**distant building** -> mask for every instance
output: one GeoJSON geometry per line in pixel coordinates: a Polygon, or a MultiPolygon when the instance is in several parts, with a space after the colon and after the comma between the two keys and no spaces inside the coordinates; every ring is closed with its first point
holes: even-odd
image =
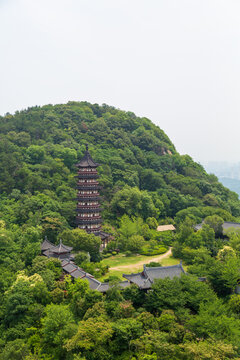
{"type": "Polygon", "coordinates": [[[155,267],[147,267],[145,264],[142,272],[134,274],[123,274],[123,277],[127,279],[130,283],[135,284],[141,289],[144,290],[149,290],[156,279],[163,279],[168,278],[172,279],[175,277],[179,277],[183,274],[185,274],[185,272],[182,266],[182,265],[181,261],[180,264],[171,266],[155,267]]]}
{"type": "MultiPolygon", "coordinates": [[[[236,229],[240,229],[240,223],[230,222],[225,222],[222,224],[223,232],[231,228],[236,229]]],[[[194,229],[197,231],[201,229],[202,229],[203,224],[204,226],[204,220],[203,222],[194,226],[194,229]]]]}
{"type": "Polygon", "coordinates": [[[177,229],[173,226],[175,225],[170,224],[168,225],[160,225],[157,227],[157,231],[161,232],[168,231],[174,231],[177,229]]]}
{"type": "Polygon", "coordinates": [[[86,232],[95,234],[96,236],[100,236],[102,241],[102,247],[100,248],[105,248],[109,240],[110,235],[106,233],[101,230],[101,225],[102,221],[101,214],[102,209],[99,202],[100,200],[100,196],[99,192],[100,188],[99,184],[97,180],[99,177],[97,170],[99,164],[94,162],[88,150],[88,145],[86,145],[86,150],[84,156],[76,166],[78,167],[78,174],[76,177],[78,178],[77,185],[77,206],[76,210],[77,214],[76,219],[76,223],[77,227],[86,231],[86,232]]]}
{"type": "MultiPolygon", "coordinates": [[[[49,241],[48,241],[46,237],[41,245],[41,249],[42,255],[46,256],[49,258],[55,258],[61,261],[62,268],[65,275],[70,275],[73,280],[78,279],[87,280],[89,284],[90,289],[99,291],[103,293],[107,291],[111,286],[107,283],[103,283],[98,280],[94,278],[94,276],[86,272],[75,264],[73,261],[74,257],[71,253],[72,248],[62,244],[62,241],[56,246],[49,241]]],[[[123,281],[118,283],[119,287],[123,289],[129,286],[131,284],[127,281],[123,281]]]]}

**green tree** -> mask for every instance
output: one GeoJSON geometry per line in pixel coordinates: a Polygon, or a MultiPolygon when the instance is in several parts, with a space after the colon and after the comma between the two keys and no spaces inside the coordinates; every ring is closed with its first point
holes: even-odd
{"type": "Polygon", "coordinates": [[[46,307],[46,316],[42,318],[42,333],[44,345],[44,349],[46,353],[50,352],[55,357],[59,358],[60,354],[64,353],[64,349],[63,345],[67,339],[72,337],[76,331],[77,327],[74,323],[73,316],[67,305],[59,305],[51,304],[46,307]]]}
{"type": "Polygon", "coordinates": [[[100,237],[93,235],[95,234],[91,234],[85,233],[87,232],[81,229],[77,228],[76,229],[70,230],[67,229],[62,232],[59,236],[63,241],[64,244],[69,245],[73,247],[74,251],[84,251],[89,253],[92,261],[98,261],[100,257],[99,255],[99,251],[101,243],[101,241],[100,237]]]}
{"type": "Polygon", "coordinates": [[[216,215],[211,215],[213,216],[207,216],[204,221],[205,223],[211,227],[214,231],[216,236],[221,236],[223,231],[222,225],[224,222],[224,221],[220,216],[216,215]]]}
{"type": "Polygon", "coordinates": [[[77,332],[72,338],[67,341],[66,346],[67,351],[81,351],[87,354],[91,351],[94,359],[95,357],[93,353],[99,351],[99,348],[106,347],[111,339],[113,332],[111,324],[103,318],[99,317],[100,318],[90,318],[86,320],[80,321],[78,327],[77,332]]]}

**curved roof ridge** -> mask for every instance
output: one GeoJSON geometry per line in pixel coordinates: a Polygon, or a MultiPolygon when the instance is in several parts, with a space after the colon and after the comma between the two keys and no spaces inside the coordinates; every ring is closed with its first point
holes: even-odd
{"type": "Polygon", "coordinates": [[[61,239],[60,238],[60,243],[52,248],[51,249],[52,252],[55,253],[60,253],[58,254],[69,252],[72,250],[72,247],[67,246],[63,244],[61,239]]]}
{"type": "Polygon", "coordinates": [[[47,250],[51,248],[54,248],[55,246],[54,244],[50,242],[47,238],[47,236],[45,236],[45,238],[43,242],[41,244],[41,249],[42,251],[47,250]]]}
{"type": "Polygon", "coordinates": [[[78,167],[98,167],[100,164],[94,162],[88,150],[88,144],[86,144],[86,149],[85,153],[83,157],[80,161],[80,162],[75,165],[78,167]]]}

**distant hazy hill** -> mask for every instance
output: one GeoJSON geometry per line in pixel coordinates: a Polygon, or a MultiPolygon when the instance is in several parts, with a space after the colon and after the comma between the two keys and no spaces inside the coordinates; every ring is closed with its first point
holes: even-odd
{"type": "Polygon", "coordinates": [[[210,173],[212,173],[216,175],[224,186],[228,187],[231,190],[235,192],[240,196],[240,163],[220,162],[210,162],[205,165],[205,169],[210,173]]]}
{"type": "Polygon", "coordinates": [[[240,196],[240,180],[224,177],[220,178],[219,177],[219,181],[226,187],[235,192],[240,196]]]}
{"type": "Polygon", "coordinates": [[[210,173],[214,173],[217,177],[222,178],[227,178],[240,180],[240,163],[223,162],[219,161],[220,162],[209,162],[205,164],[204,165],[205,169],[210,173]]]}

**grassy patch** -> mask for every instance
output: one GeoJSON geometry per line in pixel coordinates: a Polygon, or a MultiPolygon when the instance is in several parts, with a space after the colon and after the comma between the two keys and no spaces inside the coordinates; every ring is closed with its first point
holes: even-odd
{"type": "MultiPolygon", "coordinates": [[[[127,257],[123,254],[118,254],[120,255],[113,256],[106,259],[102,261],[104,265],[108,265],[110,267],[114,267],[127,266],[127,268],[121,269],[117,269],[111,270],[101,278],[98,280],[102,281],[110,275],[114,275],[120,277],[122,280],[122,274],[126,274],[135,273],[142,271],[143,267],[142,263],[137,266],[137,264],[143,261],[146,261],[146,263],[152,261],[152,259],[156,259],[157,256],[151,256],[137,255],[129,257],[127,257]]],[[[179,264],[180,260],[173,258],[171,255],[167,257],[160,260],[159,261],[163,266],[167,266],[179,264]]]]}
{"type": "Polygon", "coordinates": [[[165,258],[160,261],[160,262],[162,265],[163,266],[168,266],[175,265],[179,264],[180,260],[172,257],[172,256],[165,258]]]}
{"type": "Polygon", "coordinates": [[[152,256],[138,255],[132,255],[134,256],[127,257],[123,254],[119,254],[115,256],[112,256],[101,261],[104,265],[108,265],[110,267],[115,267],[125,265],[129,265],[138,263],[138,262],[146,260],[147,261],[151,259],[156,257],[156,255],[152,256]]]}

